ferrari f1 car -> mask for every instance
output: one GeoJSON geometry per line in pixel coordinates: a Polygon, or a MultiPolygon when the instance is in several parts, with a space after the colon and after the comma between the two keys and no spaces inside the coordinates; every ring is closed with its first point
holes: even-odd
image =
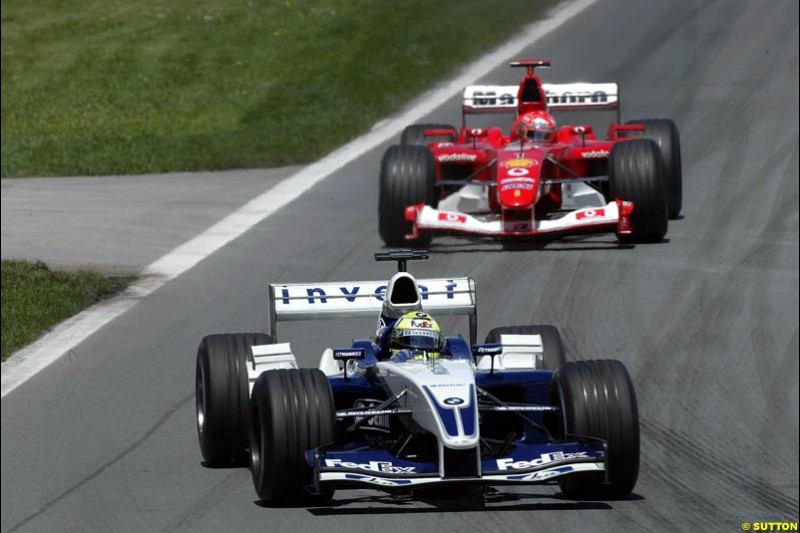
{"type": "Polygon", "coordinates": [[[438,124],[409,125],[402,133],[401,144],[387,148],[380,167],[379,232],[387,246],[426,247],[434,234],[444,233],[503,238],[551,238],[591,232],[614,232],[622,242],[661,241],[666,234],[669,218],[677,218],[682,208],[682,176],[679,131],[670,119],[633,120],[620,125],[621,106],[617,83],[542,84],[534,69],[551,65],[549,61],[531,59],[511,63],[511,67],[523,67],[527,70],[518,86],[470,86],[464,90],[461,128],[438,124]],[[610,124],[606,139],[598,139],[591,125],[562,125],[544,139],[532,140],[517,132],[519,120],[527,115],[551,111],[587,111],[616,110],[616,120],[610,124]],[[518,117],[507,136],[500,127],[472,128],[466,126],[467,114],[510,113],[518,117]]]}
{"type": "Polygon", "coordinates": [[[612,499],[630,494],[637,480],[639,461],[639,422],[634,388],[625,367],[616,360],[566,362],[558,329],[544,325],[500,327],[490,331],[484,344],[477,344],[476,284],[471,278],[416,279],[404,269],[407,260],[428,257],[425,251],[402,250],[376,253],[378,260],[398,260],[401,268],[388,282],[334,282],[310,284],[270,284],[269,333],[211,335],[204,338],[198,348],[196,371],[197,429],[201,451],[207,466],[250,465],[257,496],[268,505],[322,504],[331,498],[336,488],[369,487],[391,492],[446,485],[558,484],[566,497],[612,499]],[[279,320],[379,316],[379,333],[371,339],[357,340],[347,347],[325,349],[317,369],[299,368],[289,343],[278,343],[275,326],[279,320]],[[444,338],[437,358],[400,358],[390,355],[386,342],[398,317],[424,311],[439,315],[469,315],[469,343],[461,335],[444,338]]]}

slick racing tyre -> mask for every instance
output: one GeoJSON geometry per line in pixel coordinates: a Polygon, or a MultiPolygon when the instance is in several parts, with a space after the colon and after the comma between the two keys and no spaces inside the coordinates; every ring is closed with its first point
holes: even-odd
{"type": "Polygon", "coordinates": [[[609,182],[609,202],[618,199],[634,202],[634,207],[630,219],[633,230],[632,234],[617,234],[621,242],[658,242],[664,239],[668,226],[667,200],[663,176],[664,167],[660,150],[654,141],[647,139],[617,142],[610,153],[608,162],[609,182]]]}
{"type": "Polygon", "coordinates": [[[567,362],[555,372],[551,389],[551,403],[561,408],[562,412],[559,438],[565,441],[574,440],[573,434],[604,439],[607,444],[608,483],[603,473],[576,474],[560,478],[560,487],[566,497],[582,499],[614,499],[621,498],[631,493],[637,481],[639,466],[639,427],[637,402],[633,385],[627,371],[621,362],[613,360],[567,362]]]}
{"type": "Polygon", "coordinates": [[[542,340],[544,351],[543,356],[543,360],[537,363],[537,369],[556,370],[565,360],[565,353],[563,347],[559,330],[555,327],[550,325],[525,325],[521,326],[509,326],[494,328],[488,334],[485,341],[488,344],[501,342],[501,335],[540,335],[542,340]]]}
{"type": "Polygon", "coordinates": [[[420,146],[428,147],[429,144],[443,142],[454,142],[458,137],[458,132],[453,126],[445,124],[416,124],[405,127],[401,135],[401,145],[420,146]],[[451,130],[452,134],[440,136],[433,136],[425,137],[423,132],[427,130],[451,130]]]}
{"type": "Polygon", "coordinates": [[[419,238],[408,240],[404,237],[412,231],[412,224],[405,219],[405,211],[406,207],[421,203],[434,207],[439,203],[435,188],[435,163],[432,153],[426,148],[420,146],[396,145],[388,148],[381,162],[378,209],[379,213],[379,232],[386,245],[392,247],[423,247],[430,243],[430,234],[420,234],[419,238]]]}
{"type": "Polygon", "coordinates": [[[286,506],[324,503],[333,496],[332,490],[319,494],[312,494],[308,488],[313,483],[312,472],[306,461],[305,452],[326,444],[333,443],[335,439],[335,409],[333,396],[327,377],[318,369],[280,369],[267,371],[261,374],[254,385],[250,402],[251,417],[250,436],[251,464],[253,481],[259,499],[266,504],[274,506],[286,506]]]}
{"type": "Polygon", "coordinates": [[[205,337],[199,345],[196,362],[196,405],[198,438],[203,457],[207,466],[221,466],[247,464],[248,433],[249,394],[247,360],[252,346],[272,343],[270,336],[262,333],[212,334],[205,337]]]}
{"type": "Polygon", "coordinates": [[[670,219],[677,218],[681,211],[682,205],[682,168],[680,138],[679,131],[675,123],[669,119],[638,119],[625,122],[628,124],[642,124],[646,128],[644,132],[620,132],[620,137],[641,137],[653,140],[657,143],[661,151],[664,165],[664,177],[667,195],[668,213],[670,219]]]}

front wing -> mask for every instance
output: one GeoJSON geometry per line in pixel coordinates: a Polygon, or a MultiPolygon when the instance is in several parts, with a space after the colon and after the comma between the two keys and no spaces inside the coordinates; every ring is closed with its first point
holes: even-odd
{"type": "Polygon", "coordinates": [[[518,444],[505,456],[481,460],[477,475],[467,476],[448,476],[436,461],[424,462],[401,459],[384,450],[369,450],[337,451],[320,449],[308,452],[306,458],[314,473],[314,485],[318,488],[328,485],[345,486],[369,486],[383,490],[404,489],[437,484],[479,484],[488,485],[545,483],[559,477],[573,474],[606,471],[604,444],[599,442],[576,443],[518,444]]]}
{"type": "Polygon", "coordinates": [[[530,222],[520,221],[504,221],[497,215],[489,217],[481,217],[454,211],[441,211],[423,204],[409,206],[406,210],[406,219],[413,223],[413,231],[407,238],[417,238],[420,231],[429,232],[458,233],[483,236],[504,237],[537,237],[558,236],[572,233],[599,232],[615,232],[621,234],[632,233],[629,218],[634,206],[631,202],[617,200],[602,207],[583,208],[572,211],[555,220],[538,220],[530,222]]]}

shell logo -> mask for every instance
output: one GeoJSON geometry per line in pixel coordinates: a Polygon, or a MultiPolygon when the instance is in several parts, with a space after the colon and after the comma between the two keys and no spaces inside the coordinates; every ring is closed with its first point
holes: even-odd
{"type": "Polygon", "coordinates": [[[502,163],[504,167],[509,168],[528,168],[537,165],[537,161],[532,159],[522,158],[516,158],[507,160],[502,163]]]}

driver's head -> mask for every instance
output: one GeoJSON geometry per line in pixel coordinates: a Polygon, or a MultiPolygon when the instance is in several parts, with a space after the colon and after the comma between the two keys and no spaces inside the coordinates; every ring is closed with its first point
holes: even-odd
{"type": "Polygon", "coordinates": [[[530,111],[520,116],[518,120],[518,133],[520,137],[525,138],[533,142],[552,142],[556,129],[556,121],[550,114],[544,111],[530,111]]]}
{"type": "Polygon", "coordinates": [[[393,355],[399,351],[406,350],[412,353],[415,359],[437,359],[440,354],[441,335],[439,325],[428,313],[414,311],[403,315],[394,326],[391,338],[391,351],[393,355]]]}

